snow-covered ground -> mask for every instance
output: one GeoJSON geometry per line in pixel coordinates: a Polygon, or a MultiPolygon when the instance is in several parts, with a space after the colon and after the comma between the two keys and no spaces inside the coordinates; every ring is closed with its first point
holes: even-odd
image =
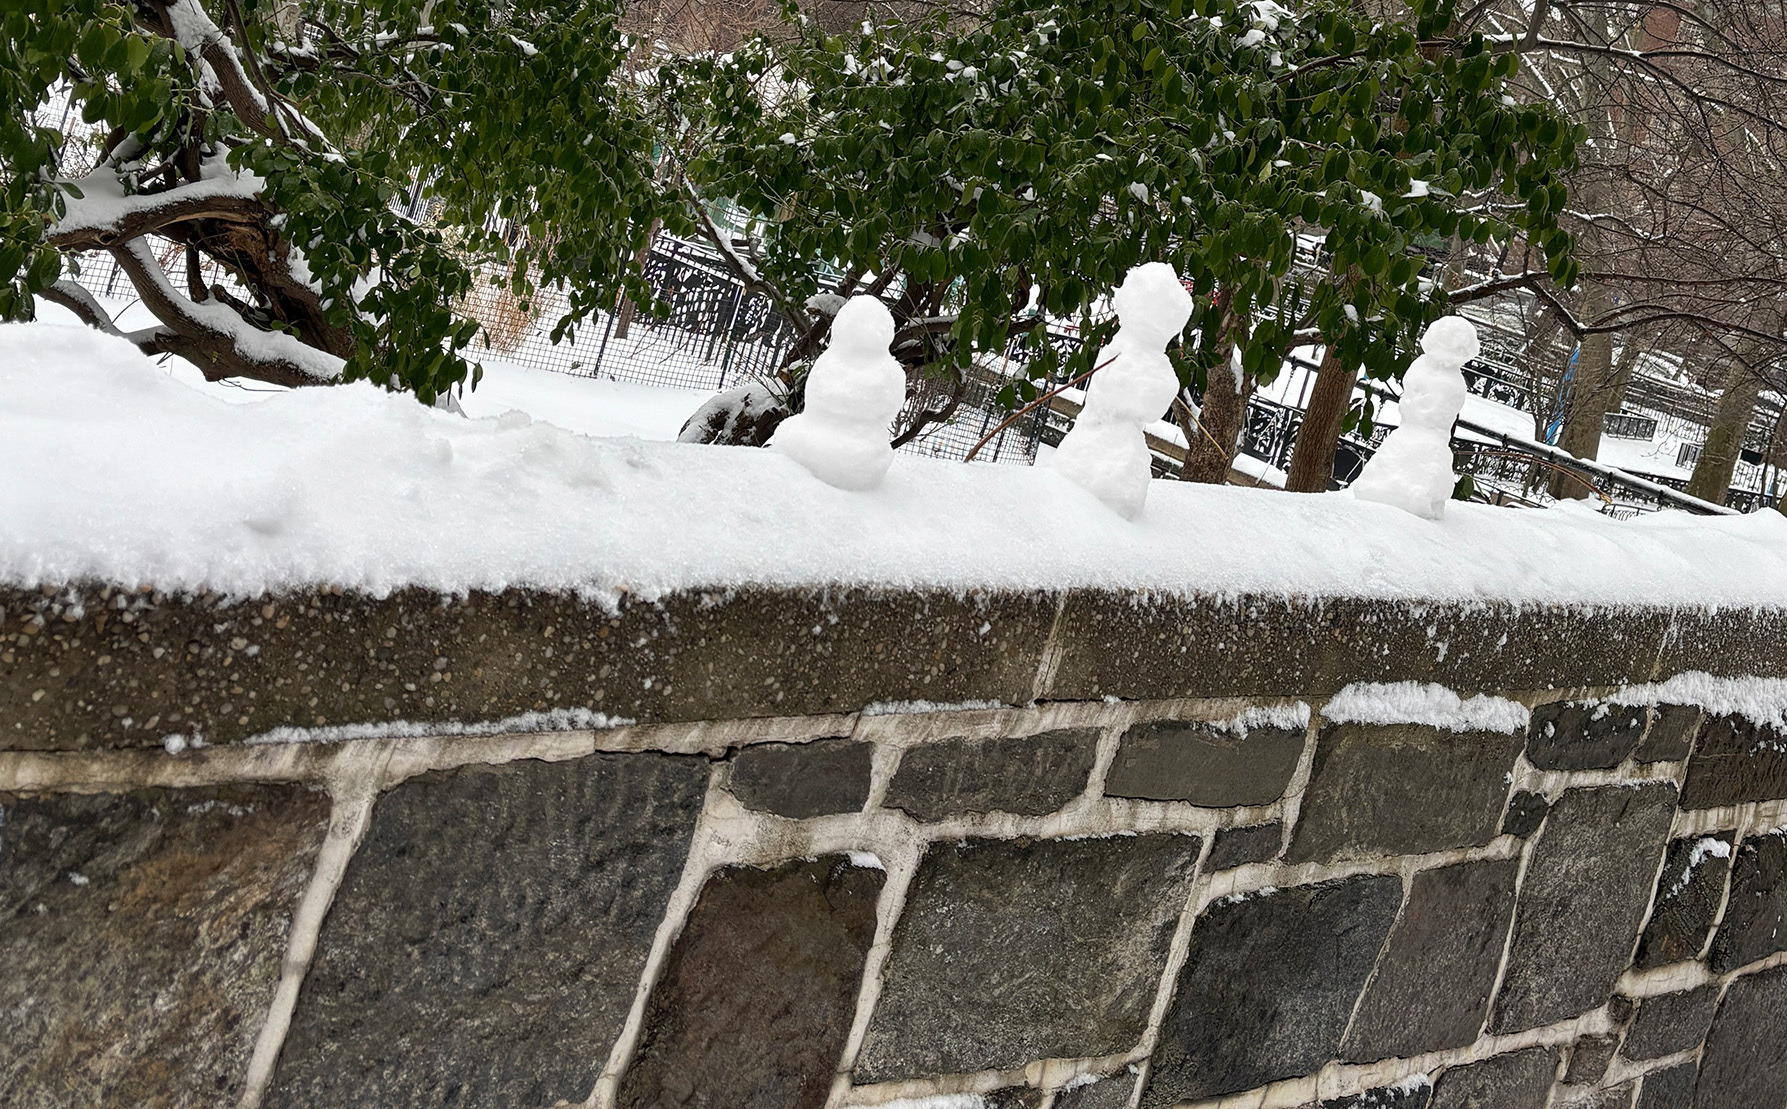
{"type": "MultiPolygon", "coordinates": [[[[628,436],[656,440],[674,440],[686,420],[711,394],[705,391],[646,385],[543,370],[483,357],[484,376],[477,387],[460,398],[465,412],[472,417],[499,416],[512,409],[569,431],[598,436],[628,436]]],[[[285,388],[252,381],[208,383],[191,364],[175,357],[144,364],[169,378],[226,401],[241,403],[263,399],[269,394],[286,392],[285,388]]],[[[155,319],[136,301],[101,300],[125,331],[152,325],[155,319]]],[[[78,327],[79,321],[62,307],[39,301],[40,322],[78,327]]]]}
{"type": "Polygon", "coordinates": [[[324,583],[381,592],[412,583],[451,591],[521,585],[591,592],[813,583],[979,588],[1092,586],[1191,593],[1261,592],[1403,598],[1787,606],[1787,518],[1773,512],[1716,519],[1666,512],[1621,522],[1575,505],[1539,512],[1454,503],[1439,522],[1341,494],[1305,495],[1159,481],[1137,520],[1124,520],[1084,490],[1047,469],[964,465],[900,455],[880,489],[862,494],[831,488],[776,451],[591,437],[519,414],[461,418],[364,385],[248,395],[196,389],[121,342],[86,328],[41,324],[0,326],[0,580],[28,585],[84,578],[243,593],[324,583]]]}
{"type": "Polygon", "coordinates": [[[686,419],[712,395],[706,392],[576,376],[501,362],[485,360],[483,380],[460,400],[467,415],[475,418],[499,416],[512,409],[569,431],[598,436],[630,436],[649,440],[674,441],[686,419]]]}

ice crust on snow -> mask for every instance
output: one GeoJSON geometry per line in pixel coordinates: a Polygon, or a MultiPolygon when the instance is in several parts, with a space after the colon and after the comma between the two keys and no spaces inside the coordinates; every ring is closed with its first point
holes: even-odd
{"type": "Polygon", "coordinates": [[[1461,370],[1480,351],[1475,326],[1460,316],[1448,316],[1435,321],[1420,338],[1423,352],[1411,365],[1404,376],[1404,390],[1399,404],[1402,421],[1364,467],[1350,489],[1357,498],[1396,506],[1425,519],[1438,520],[1443,516],[1456,484],[1451,431],[1468,394],[1461,370]]]}
{"type": "Polygon", "coordinates": [[[1182,331],[1192,312],[1192,301],[1172,267],[1155,261],[1132,268],[1111,298],[1120,325],[1118,332],[1098,354],[1081,412],[1049,461],[1051,467],[1089,491],[1122,516],[1133,520],[1140,514],[1148,495],[1153,473],[1144,428],[1160,419],[1179,389],[1178,378],[1165,352],[1168,343],[1182,331]]]}
{"type": "Polygon", "coordinates": [[[920,700],[873,702],[861,709],[861,714],[866,716],[883,715],[915,714],[990,709],[999,709],[1011,707],[1004,702],[987,700],[974,700],[955,702],[935,702],[920,700]]]}
{"type": "Polygon", "coordinates": [[[1771,677],[1720,677],[1699,671],[1688,671],[1662,682],[1628,687],[1618,692],[1613,699],[1617,703],[1639,705],[1686,705],[1699,707],[1714,715],[1736,715],[1763,726],[1787,730],[1787,679],[1771,677]]]}
{"type": "Polygon", "coordinates": [[[1302,730],[1308,727],[1311,717],[1311,709],[1307,703],[1299,701],[1288,704],[1249,707],[1230,719],[1213,723],[1214,728],[1243,737],[1252,729],[1302,730]]]}
{"type": "MultiPolygon", "coordinates": [[[[395,721],[311,727],[282,726],[254,736],[244,742],[252,744],[289,744],[335,742],[376,738],[405,738],[451,736],[473,737],[521,733],[601,730],[629,726],[637,721],[581,708],[529,712],[492,721],[466,722],[425,722],[395,721]]],[[[168,753],[179,753],[171,748],[168,753]]]]}
{"type": "Polygon", "coordinates": [[[889,429],[904,403],[906,380],[900,364],[889,353],[895,330],[893,316],[875,296],[858,295],[837,309],[827,350],[816,359],[807,380],[805,410],[783,421],[770,440],[770,447],[791,456],[824,482],[845,490],[864,491],[879,486],[893,460],[889,429]]]}
{"type": "Polygon", "coordinates": [[[1515,732],[1527,728],[1531,712],[1525,705],[1504,698],[1479,694],[1463,700],[1456,692],[1438,684],[1406,681],[1394,683],[1353,683],[1341,689],[1320,710],[1324,720],[1336,723],[1355,723],[1375,725],[1418,724],[1460,732],[1471,731],[1515,732]]]}
{"type": "Polygon", "coordinates": [[[956,591],[1096,588],[1145,595],[1349,597],[1409,602],[1787,607],[1787,518],[1775,512],[1708,518],[1667,511],[1621,522],[1580,506],[1526,512],[1456,502],[1437,523],[1343,494],[1303,496],[1174,481],[1154,482],[1145,516],[1125,521],[1058,472],[1040,468],[977,466],[899,455],[877,491],[851,494],[816,481],[782,452],[583,436],[523,415],[458,418],[366,384],[237,395],[232,404],[173,377],[125,341],[86,328],[35,323],[0,325],[0,582],[31,586],[88,580],[239,595],[329,585],[381,595],[410,585],[449,593],[517,587],[572,591],[595,598],[754,586],[927,588],[956,591]]]}

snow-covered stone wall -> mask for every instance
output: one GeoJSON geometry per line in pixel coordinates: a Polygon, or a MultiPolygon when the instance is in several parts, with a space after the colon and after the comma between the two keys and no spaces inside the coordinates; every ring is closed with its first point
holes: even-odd
{"type": "Polygon", "coordinates": [[[179,595],[90,587],[0,588],[0,1100],[9,1106],[592,1106],[1251,1107],[1781,1109],[1787,1060],[1787,611],[1760,608],[1694,609],[1105,593],[760,588],[632,600],[555,593],[179,595]]]}

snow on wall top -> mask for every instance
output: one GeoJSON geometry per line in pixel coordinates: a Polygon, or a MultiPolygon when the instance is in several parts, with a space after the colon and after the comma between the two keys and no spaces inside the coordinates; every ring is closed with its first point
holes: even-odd
{"type": "Polygon", "coordinates": [[[1157,481],[1139,519],[1127,521],[1061,475],[1042,469],[966,465],[899,456],[881,488],[864,494],[831,488],[776,451],[584,437],[518,414],[468,421],[362,385],[274,394],[255,404],[227,404],[170,378],[126,343],[86,329],[31,323],[0,328],[0,582],[27,585],[92,578],[134,585],[244,593],[326,584],[381,593],[411,584],[450,592],[523,586],[604,594],[757,584],[1019,589],[1097,587],[1199,594],[1257,593],[1443,600],[1787,606],[1787,519],[1774,512],[1721,519],[1662,513],[1623,523],[1575,506],[1532,512],[1457,503],[1439,522],[1345,496],[1302,495],[1157,481]]]}

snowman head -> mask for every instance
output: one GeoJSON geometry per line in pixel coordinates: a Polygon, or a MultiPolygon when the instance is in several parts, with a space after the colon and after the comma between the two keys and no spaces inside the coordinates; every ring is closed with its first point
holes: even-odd
{"type": "Polygon", "coordinates": [[[1155,262],[1136,266],[1129,271],[1120,287],[1113,293],[1112,302],[1124,333],[1148,346],[1164,350],[1168,343],[1182,332],[1191,315],[1193,302],[1173,268],[1165,263],[1155,262]]]}
{"type": "Polygon", "coordinates": [[[1478,356],[1480,349],[1479,339],[1475,328],[1468,320],[1452,314],[1435,321],[1421,337],[1420,344],[1423,351],[1452,365],[1461,367],[1478,356]]]}
{"type": "Polygon", "coordinates": [[[849,299],[839,310],[832,324],[829,349],[847,357],[888,357],[895,330],[894,320],[888,309],[878,298],[868,295],[858,295],[849,299]]]}

